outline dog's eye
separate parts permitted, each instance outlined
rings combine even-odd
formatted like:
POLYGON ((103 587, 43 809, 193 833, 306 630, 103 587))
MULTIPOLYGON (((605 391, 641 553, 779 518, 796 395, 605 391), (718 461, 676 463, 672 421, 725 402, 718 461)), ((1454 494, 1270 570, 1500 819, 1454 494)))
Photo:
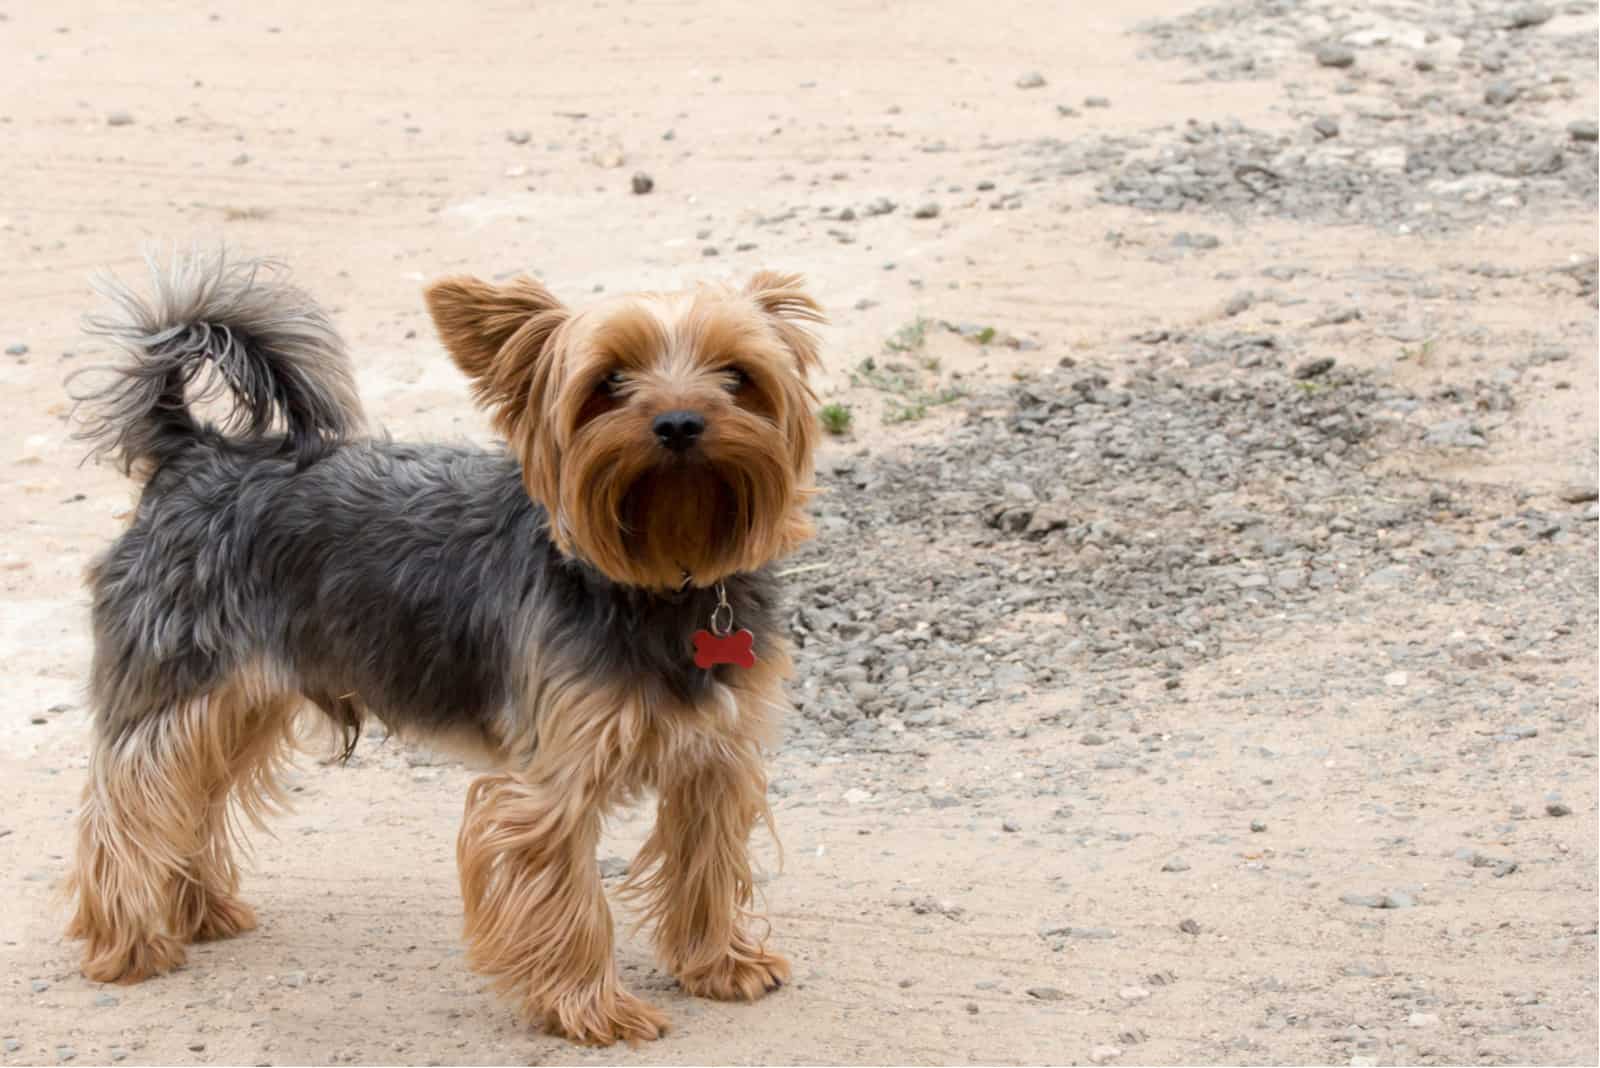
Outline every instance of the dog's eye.
POLYGON ((726 379, 724 388, 731 393, 737 393, 750 383, 749 375, 740 367, 730 367, 725 372, 726 379))
POLYGON ((625 380, 624 375, 619 371, 613 371, 606 376, 602 383, 601 388, 608 394, 613 393, 623 385, 625 380))

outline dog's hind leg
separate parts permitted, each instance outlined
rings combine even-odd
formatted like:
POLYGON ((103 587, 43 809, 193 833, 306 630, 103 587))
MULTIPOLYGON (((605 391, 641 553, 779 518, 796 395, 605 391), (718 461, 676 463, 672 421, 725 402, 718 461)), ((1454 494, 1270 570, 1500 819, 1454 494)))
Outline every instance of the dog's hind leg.
POLYGON ((67 935, 84 939, 83 972, 96 981, 135 982, 181 965, 186 942, 235 934, 254 926, 254 914, 237 899, 238 871, 233 855, 238 813, 229 813, 230 800, 237 800, 243 814, 255 820, 278 799, 272 773, 285 748, 294 702, 267 691, 256 674, 238 674, 206 694, 136 717, 99 717, 78 823, 78 849, 68 887, 75 904, 67 935))

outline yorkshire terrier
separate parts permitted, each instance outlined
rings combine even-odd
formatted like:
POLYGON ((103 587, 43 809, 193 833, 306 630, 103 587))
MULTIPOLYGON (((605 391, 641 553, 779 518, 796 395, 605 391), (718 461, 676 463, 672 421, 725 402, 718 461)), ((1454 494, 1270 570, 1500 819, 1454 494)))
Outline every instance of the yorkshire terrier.
POLYGON ((89 400, 88 435, 144 486, 131 525, 91 567, 93 749, 78 823, 69 935, 84 940, 83 974, 96 981, 134 982, 181 965, 186 944, 252 930, 256 915, 239 897, 239 833, 282 802, 274 774, 290 749, 298 711, 312 704, 342 732, 347 757, 369 713, 393 732, 485 754, 494 770, 470 785, 456 849, 470 960, 537 1025, 586 1044, 656 1039, 668 1025, 663 1012, 623 989, 613 960, 613 924, 595 857, 604 818, 613 807, 654 793, 657 819, 622 889, 639 903, 662 964, 691 995, 754 1001, 789 978, 789 963, 764 945, 747 842, 758 820, 771 826, 763 758, 785 701, 780 684, 790 669, 771 564, 805 539, 817 423, 806 373, 817 365, 820 310, 795 275, 760 272, 744 286, 622 296, 573 311, 529 276, 498 285, 467 277, 443 278, 425 291, 433 323, 509 448, 406 444, 367 434, 347 352, 323 310, 269 265, 196 254, 156 269, 150 298, 106 280, 117 311, 88 323, 126 353, 89 400), (202 401, 233 400, 208 423, 202 401))

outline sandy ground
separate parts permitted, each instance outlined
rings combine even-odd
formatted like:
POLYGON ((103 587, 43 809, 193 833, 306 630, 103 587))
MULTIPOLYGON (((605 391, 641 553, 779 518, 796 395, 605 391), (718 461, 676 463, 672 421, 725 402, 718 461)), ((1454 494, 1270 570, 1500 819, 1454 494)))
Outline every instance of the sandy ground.
MULTIPOLYGON (((1180 61, 1142 58, 1134 24, 1194 6, 1145 0, 1109 5, 833 3, 790 8, 686 3, 483 4, 441 19, 441 5, 317 2, 110 5, 66 0, 0 5, 0 124, 9 164, 0 203, 0 344, 7 424, 0 449, 0 709, 0 1064, 125 1061, 130 1063, 1055 1062, 1596 1062, 1595 602, 1591 567, 1562 597, 1574 620, 1517 685, 1560 691, 1567 712, 1517 747, 1464 754, 1506 716, 1472 709, 1441 728, 1406 718, 1397 698, 1295 708, 1238 699, 1251 681, 1326 667, 1330 687, 1386 670, 1362 654, 1427 615, 1440 632, 1491 625, 1403 599, 1357 619, 1300 621, 1188 671, 1180 710, 1154 681, 1128 690, 1154 729, 1205 734, 1205 760, 1148 774, 1092 777, 1076 732, 1040 726, 1075 693, 1070 678, 980 714, 993 717, 983 741, 930 733, 900 762, 846 746, 804 745, 775 757, 784 861, 764 885, 776 943, 795 958, 795 984, 753 1007, 685 998, 631 933, 619 945, 625 978, 673 1016, 673 1033, 647 1048, 586 1051, 522 1028, 462 963, 452 843, 468 770, 370 741, 344 769, 303 758, 293 778, 297 809, 259 842, 246 889, 263 926, 237 941, 197 948, 179 973, 130 988, 101 988, 79 976, 52 888, 64 872, 86 744, 84 566, 118 529, 129 489, 69 441, 62 377, 95 354, 75 330, 96 267, 134 271, 141 242, 215 240, 289 261, 303 285, 332 305, 354 349, 367 406, 397 437, 488 437, 425 320, 419 283, 445 271, 536 272, 565 297, 800 269, 833 314, 822 393, 855 409, 856 432, 824 457, 915 452, 955 416, 885 424, 883 397, 848 372, 917 317, 995 324, 1028 344, 1017 350, 938 340, 944 373, 995 386, 1073 358, 1117 364, 1126 338, 1148 328, 1217 324, 1229 299, 1267 264, 1299 265, 1282 290, 1308 306, 1360 302, 1365 318, 1307 340, 1307 349, 1414 390, 1510 366, 1553 339, 1571 359, 1521 381, 1529 395, 1479 452, 1391 458, 1419 478, 1461 480, 1537 500, 1596 475, 1595 305, 1552 270, 1595 253, 1596 206, 1553 201, 1431 233, 1264 218, 1191 220, 1098 203, 1091 177, 1038 177, 1032 145, 1228 117, 1271 131, 1304 124, 1272 80, 1206 81, 1180 61), (1445 308, 1421 302, 1393 280, 1412 271, 1471 291, 1445 308), (1500 880, 1454 856, 1464 846, 1516 856, 1520 871, 1500 880), (1342 904, 1345 892, 1412 892, 1417 908, 1372 910, 1342 904), (1222 236, 1203 261, 1168 251, 1185 228, 1222 236), (1093 833, 1044 833, 1067 800, 1093 833), (1449 339, 1435 363, 1405 356, 1433 335, 1449 339), (655 179, 647 197, 629 191, 636 170, 655 179), (1508 268, 1499 279, 1464 270, 1483 261, 1508 268), (1553 790, 1572 815, 1543 816, 1553 790), (867 217, 879 196, 900 210, 867 217)), ((1555 129, 1597 111, 1592 63, 1526 116, 1555 129)), ((1285 76, 1332 101, 1345 74, 1306 60, 1285 76)), ((1310 316, 1270 304, 1237 320, 1296 333, 1310 316)), ((627 857, 646 825, 623 817, 602 854, 627 857)), ((1593 32, 1593 5, 1562 8, 1560 32, 1593 32)))

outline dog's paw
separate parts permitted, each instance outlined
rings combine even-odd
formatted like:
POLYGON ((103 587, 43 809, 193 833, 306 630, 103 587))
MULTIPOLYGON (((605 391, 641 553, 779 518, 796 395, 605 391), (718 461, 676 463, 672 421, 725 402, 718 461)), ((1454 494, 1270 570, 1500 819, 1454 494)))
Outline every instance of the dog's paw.
POLYGON ((194 939, 201 942, 227 939, 255 929, 258 924, 256 915, 250 906, 234 898, 228 897, 219 897, 208 900, 206 911, 194 934, 194 939))
POLYGON ((755 1001, 787 982, 791 974, 790 964, 782 956, 759 950, 750 955, 730 956, 704 971, 678 976, 684 989, 692 995, 727 1001, 755 1001))
POLYGON ((81 970, 86 978, 96 982, 131 984, 171 971, 182 965, 186 958, 185 947, 178 941, 164 934, 141 939, 122 939, 107 941, 91 938, 84 952, 81 970))
POLYGON ((598 992, 565 995, 556 1005, 545 1012, 543 1022, 546 1030, 582 1044, 597 1046, 609 1046, 619 1041, 633 1045, 657 1039, 668 1030, 669 1022, 665 1014, 647 1002, 625 991, 618 990, 607 995, 598 992))

